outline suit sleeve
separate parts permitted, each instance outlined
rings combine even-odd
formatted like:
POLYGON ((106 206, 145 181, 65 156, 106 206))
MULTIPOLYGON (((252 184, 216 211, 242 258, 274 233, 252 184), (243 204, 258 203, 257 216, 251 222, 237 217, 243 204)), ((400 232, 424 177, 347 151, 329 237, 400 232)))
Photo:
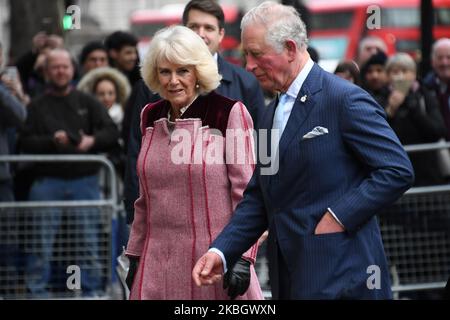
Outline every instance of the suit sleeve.
MULTIPOLYGON (((253 165, 239 165, 236 158, 236 162, 227 165, 228 173, 232 188, 232 198, 234 213, 230 221, 211 246, 218 249, 224 254, 228 267, 232 267, 242 254, 247 259, 254 263, 257 251, 256 242, 261 235, 267 228, 267 222, 263 199, 259 185, 256 171, 253 170, 253 165)), ((230 116, 228 129, 238 129, 247 128, 251 129, 251 119, 249 114, 241 103, 234 106, 230 116)), ((252 137, 247 137, 249 142, 245 148, 247 156, 247 161, 250 161, 250 154, 253 158, 253 141, 252 137)), ((229 142, 227 142, 227 153, 229 146, 229 142)), ((239 156, 239 152, 234 154, 239 156)))
POLYGON ((348 190, 339 200, 329 206, 348 232, 355 231, 367 221, 381 209, 397 200, 413 183, 414 175, 411 163, 407 155, 395 134, 386 121, 385 114, 380 106, 364 91, 354 88, 346 97, 340 115, 341 133, 345 144, 367 170, 367 177, 356 187, 348 190))
POLYGON ((0 124, 4 127, 19 127, 25 122, 27 113, 26 107, 21 104, 14 96, 10 94, 4 86, 0 84, 0 124))

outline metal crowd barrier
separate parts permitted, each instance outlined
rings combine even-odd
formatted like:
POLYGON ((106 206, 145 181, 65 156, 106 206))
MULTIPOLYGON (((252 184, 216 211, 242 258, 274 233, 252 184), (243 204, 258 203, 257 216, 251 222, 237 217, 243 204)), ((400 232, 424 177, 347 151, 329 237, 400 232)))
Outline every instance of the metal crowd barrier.
MULTIPOLYGON (((379 222, 385 250, 390 270, 394 299, 402 298, 402 295, 420 292, 425 293, 445 288, 446 283, 450 276, 450 184, 436 186, 416 187, 410 189, 395 203, 378 214, 379 222)), ((265 298, 270 300, 271 296, 267 272, 267 261, 264 256, 258 256, 256 264, 256 270, 259 277, 265 298)), ((438 143, 410 145, 404 147, 408 153, 423 152, 431 152, 450 148, 450 142, 436 142, 438 143)), ((440 296, 429 294, 430 298, 440 296)), ((430 163, 429 165, 438 165, 430 163)))
POLYGON ((65 201, 32 201, 0 202, 0 299, 49 299, 92 298, 103 299, 108 298, 108 287, 111 283, 112 269, 112 259, 111 220, 117 209, 116 173, 112 164, 104 156, 90 155, 20 155, 18 156, 0 156, 0 162, 20 163, 53 162, 95 162, 101 165, 103 184, 107 192, 102 194, 101 200, 65 201), (55 233, 54 239, 47 235, 55 233), (42 267, 48 261, 47 269, 42 267), (49 246, 51 254, 47 255, 49 246))
MULTIPOLYGON (((420 292, 445 288, 446 283, 450 276, 450 184, 411 188, 394 204, 379 214, 379 219, 381 231, 390 269, 392 282, 392 289, 395 298, 399 298, 401 293, 420 292)), ((405 150, 409 153, 428 152, 434 152, 450 148, 450 143, 441 141, 436 143, 411 145, 405 146, 405 150)), ((430 163, 429 166, 437 166, 437 163, 430 163)))

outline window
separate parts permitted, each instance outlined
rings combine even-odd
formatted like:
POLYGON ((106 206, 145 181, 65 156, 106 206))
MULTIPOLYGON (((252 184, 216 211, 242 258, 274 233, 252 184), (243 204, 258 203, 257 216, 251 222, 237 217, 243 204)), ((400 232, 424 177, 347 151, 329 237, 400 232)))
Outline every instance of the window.
POLYGON ((419 42, 415 40, 405 40, 401 39, 403 40, 397 40, 396 44, 395 44, 397 52, 414 52, 420 49, 419 44, 419 42))
POLYGON ((161 29, 167 26, 167 25, 162 22, 158 23, 152 22, 153 23, 141 24, 133 24, 131 27, 131 32, 138 38, 153 37, 156 32, 161 29))
POLYGON ((321 60, 342 60, 345 56, 346 49, 348 44, 348 39, 344 37, 319 37, 321 38, 315 37, 317 38, 311 38, 309 41, 310 46, 315 48, 318 52, 321 60))
POLYGON ((394 8, 390 9, 381 9, 381 23, 382 27, 416 27, 420 25, 420 14, 418 8, 394 8))
POLYGON ((450 8, 444 8, 440 9, 435 9, 435 18, 436 26, 450 26, 450 8))
POLYGON ((310 29, 316 31, 322 30, 343 29, 349 29, 353 20, 354 13, 351 11, 342 11, 340 12, 314 13, 311 14, 311 25, 310 29))

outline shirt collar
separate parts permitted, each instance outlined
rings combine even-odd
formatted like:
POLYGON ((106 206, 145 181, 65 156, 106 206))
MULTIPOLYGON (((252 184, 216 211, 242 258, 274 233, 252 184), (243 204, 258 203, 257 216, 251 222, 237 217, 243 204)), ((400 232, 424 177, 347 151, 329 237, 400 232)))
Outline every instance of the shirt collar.
POLYGON ((296 99, 298 94, 299 93, 302 86, 307 77, 314 65, 314 63, 310 57, 307 62, 295 79, 288 89, 286 93, 290 98, 296 99))
MULTIPOLYGON (((197 94, 190 104, 188 104, 188 105, 181 108, 180 109, 180 117, 184 114, 189 107, 196 101, 199 95, 197 94)), ((170 122, 169 118, 170 119, 171 108, 169 107, 167 118, 170 122)))

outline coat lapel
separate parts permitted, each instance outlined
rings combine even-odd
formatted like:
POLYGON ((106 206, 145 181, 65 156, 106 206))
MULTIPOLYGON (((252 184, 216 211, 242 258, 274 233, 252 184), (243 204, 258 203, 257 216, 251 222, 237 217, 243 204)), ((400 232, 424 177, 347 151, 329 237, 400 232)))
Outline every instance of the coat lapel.
POLYGON ((280 161, 282 160, 290 144, 299 131, 312 110, 316 102, 315 94, 321 90, 322 86, 322 69, 315 63, 302 86, 298 94, 292 110, 288 121, 281 138, 279 147, 280 153, 280 161))
MULTIPOLYGON (((272 163, 264 163, 270 158, 271 152, 271 132, 276 105, 278 104, 278 99, 276 98, 267 106, 264 113, 258 129, 257 130, 257 154, 259 167, 270 167, 272 163), (263 141, 266 143, 263 145, 263 141)), ((271 176, 265 175, 261 175, 261 177, 269 178, 271 176)), ((261 168, 256 169, 261 171, 261 168)))

